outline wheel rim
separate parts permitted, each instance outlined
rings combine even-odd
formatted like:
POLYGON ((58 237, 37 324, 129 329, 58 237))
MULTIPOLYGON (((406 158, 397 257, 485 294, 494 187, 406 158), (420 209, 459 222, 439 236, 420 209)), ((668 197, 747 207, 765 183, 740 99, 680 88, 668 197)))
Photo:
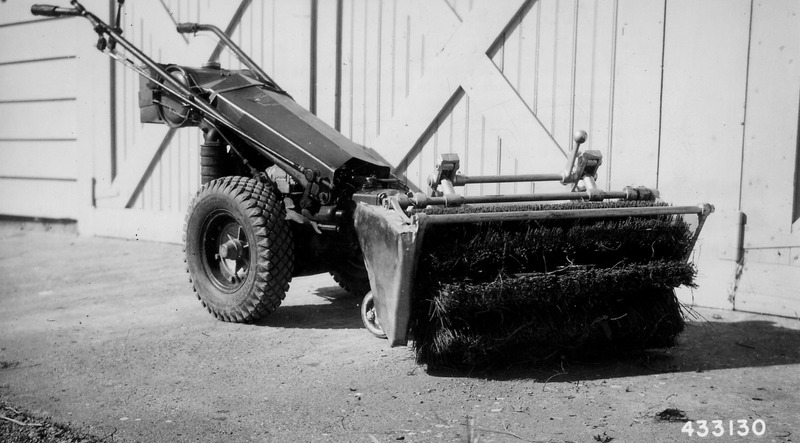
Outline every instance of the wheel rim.
POLYGON ((367 307, 366 312, 366 318, 369 324, 373 326, 373 328, 377 329, 381 329, 377 316, 377 313, 374 306, 374 303, 370 303, 367 307))
POLYGON ((207 217, 201 230, 203 266, 210 281, 219 289, 226 292, 234 292, 242 286, 247 278, 250 268, 250 242, 244 228, 230 212, 221 210, 212 213, 207 217))
POLYGON ((374 335, 381 338, 385 338, 386 336, 380 324, 375 307, 374 299, 371 291, 365 297, 363 301, 362 312, 362 320, 366 328, 374 335))

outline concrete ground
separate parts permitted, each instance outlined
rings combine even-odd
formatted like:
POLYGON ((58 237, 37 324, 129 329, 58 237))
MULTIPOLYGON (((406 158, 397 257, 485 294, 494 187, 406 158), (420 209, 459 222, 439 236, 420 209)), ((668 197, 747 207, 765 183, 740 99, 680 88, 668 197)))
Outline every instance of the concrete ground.
POLYGON ((180 245, 81 237, 65 232, 37 232, 14 225, 0 226, 0 400, 116 442, 352 441, 357 442, 421 441, 544 442, 800 441, 800 320, 698 308, 676 348, 598 361, 567 361, 557 366, 476 373, 429 373, 416 365, 410 348, 390 348, 361 328, 357 300, 344 294, 328 276, 295 279, 282 307, 258 325, 220 323, 205 311, 193 295, 185 274, 180 245), (705 420, 708 437, 682 433, 686 419, 702 434, 705 420))

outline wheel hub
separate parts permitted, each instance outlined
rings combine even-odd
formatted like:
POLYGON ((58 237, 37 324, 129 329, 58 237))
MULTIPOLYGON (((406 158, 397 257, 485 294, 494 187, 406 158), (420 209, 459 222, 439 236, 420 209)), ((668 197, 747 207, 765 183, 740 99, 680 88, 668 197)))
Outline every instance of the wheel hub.
POLYGON ((244 249, 241 241, 237 239, 232 239, 222 244, 219 248, 219 254, 221 258, 231 260, 237 260, 241 259, 243 250, 244 249))
POLYGON ((236 290, 246 278, 250 268, 250 246, 245 230, 241 225, 230 213, 221 211, 210 217, 204 228, 204 237, 206 264, 206 268, 213 278, 212 280, 219 288, 227 291, 236 290))

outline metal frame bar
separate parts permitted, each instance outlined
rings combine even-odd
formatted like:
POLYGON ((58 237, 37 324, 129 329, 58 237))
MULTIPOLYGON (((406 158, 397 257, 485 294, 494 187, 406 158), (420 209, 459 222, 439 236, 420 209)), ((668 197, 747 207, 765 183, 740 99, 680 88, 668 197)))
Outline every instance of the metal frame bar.
POLYGON ((453 181, 453 186, 463 186, 467 184, 492 183, 505 183, 528 182, 557 181, 561 181, 563 177, 561 173, 551 173, 547 174, 525 174, 515 175, 493 176, 467 176, 459 174, 456 175, 453 181))
MULTIPOLYGON (((436 197, 416 198, 416 206, 424 207, 427 206, 454 206, 460 204, 501 203, 547 201, 584 200, 591 198, 587 193, 579 192, 564 192, 562 193, 511 194, 505 195, 494 195, 462 196, 458 194, 446 194, 441 197, 436 197)), ((631 200, 630 194, 623 191, 612 191, 610 192, 602 191, 598 196, 591 200, 619 199, 631 200)))
POLYGON ((706 217, 715 210, 711 204, 702 204, 690 206, 665 206, 622 208, 574 209, 559 210, 490 212, 484 213, 441 214, 431 215, 420 213, 411 217, 426 218, 428 224, 474 223, 504 221, 522 221, 563 219, 623 217, 694 214, 706 217))

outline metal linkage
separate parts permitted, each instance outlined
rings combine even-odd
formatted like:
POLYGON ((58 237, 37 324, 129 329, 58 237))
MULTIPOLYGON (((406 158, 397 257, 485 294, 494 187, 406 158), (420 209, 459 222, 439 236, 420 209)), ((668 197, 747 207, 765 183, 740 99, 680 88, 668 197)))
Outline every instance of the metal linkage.
POLYGON ((451 207, 463 204, 508 203, 581 200, 600 201, 608 199, 619 199, 628 201, 641 200, 655 200, 645 196, 654 196, 654 193, 641 192, 637 189, 629 187, 622 191, 605 191, 599 190, 593 193, 581 192, 543 193, 498 195, 464 196, 452 193, 436 197, 431 197, 421 193, 416 193, 409 197, 397 196, 402 207, 413 206, 420 209, 429 206, 442 206, 451 207))
POLYGON ((443 187, 441 193, 448 194, 449 186, 463 186, 467 184, 536 182, 559 181, 563 184, 576 184, 580 181, 596 176, 598 168, 602 162, 602 155, 599 151, 593 150, 586 151, 578 155, 580 145, 586 141, 587 135, 585 131, 579 130, 574 133, 575 148, 568 157, 564 170, 559 173, 500 175, 468 176, 458 173, 460 162, 457 154, 448 153, 441 155, 440 162, 435 173, 429 177, 428 183, 433 195, 439 193, 438 186, 443 187))
POLYGON ((644 188, 627 188, 617 192, 602 191, 595 182, 598 169, 602 162, 602 155, 599 151, 591 150, 578 154, 580 145, 586 141, 587 133, 581 130, 574 134, 575 147, 568 157, 564 170, 560 173, 530 174, 494 176, 466 176, 458 172, 460 161, 457 154, 450 153, 442 154, 435 173, 429 177, 428 182, 431 195, 415 194, 406 201, 400 198, 400 205, 412 205, 416 207, 424 207, 431 205, 458 206, 462 204, 479 203, 497 203, 539 201, 580 200, 601 201, 607 199, 642 200, 654 200, 658 196, 657 191, 644 188), (502 183, 539 182, 558 181, 565 185, 573 184, 573 188, 571 192, 483 196, 463 196, 455 192, 455 187, 473 183, 502 183), (585 191, 574 192, 582 180, 585 191))
POLYGON ((434 174, 429 177, 428 182, 430 194, 418 193, 412 195, 395 197, 399 206, 405 208, 412 206, 420 209, 430 205, 457 206, 464 204, 578 200, 601 201, 608 199, 637 200, 653 201, 658 198, 658 191, 642 187, 627 187, 620 191, 605 191, 599 188, 595 181, 598 169, 602 162, 602 155, 599 151, 589 150, 578 155, 579 146, 586 141, 586 132, 576 131, 574 138, 576 144, 563 171, 559 173, 497 176, 465 176, 458 172, 460 161, 457 154, 449 153, 443 154, 434 174), (568 192, 522 194, 505 195, 464 196, 455 192, 455 187, 473 183, 494 183, 537 182, 541 181, 559 181, 563 184, 573 184, 573 190, 568 192), (575 191, 582 180, 584 190, 575 191))

